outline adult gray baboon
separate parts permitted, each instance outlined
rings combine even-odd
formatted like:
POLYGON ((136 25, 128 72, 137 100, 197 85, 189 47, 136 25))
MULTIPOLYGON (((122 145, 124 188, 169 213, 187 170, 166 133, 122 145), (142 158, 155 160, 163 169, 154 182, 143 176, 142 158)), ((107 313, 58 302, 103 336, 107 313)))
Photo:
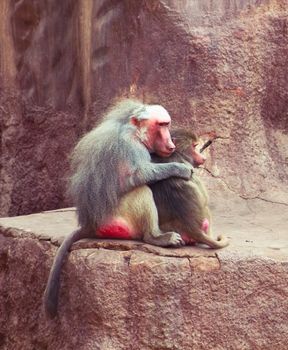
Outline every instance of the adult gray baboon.
POLYGON ((61 245, 53 262, 44 296, 44 304, 46 312, 52 317, 56 316, 57 310, 61 268, 65 257, 72 244, 76 241, 83 238, 96 237, 141 239, 151 244, 162 246, 179 246, 184 243, 180 235, 175 232, 163 232, 159 229, 157 212, 151 190, 145 185, 173 176, 189 180, 192 169, 183 164, 174 162, 156 164, 151 162, 150 153, 154 153, 161 157, 168 157, 173 153, 175 146, 171 140, 170 131, 171 118, 168 113, 161 105, 146 105, 138 101, 126 100, 114 106, 99 125, 80 140, 72 155, 72 170, 73 174, 70 185, 70 191, 76 204, 80 228, 67 236, 61 245))
MULTIPOLYGON (((211 216, 208 204, 208 196, 205 188, 199 177, 193 172, 189 181, 184 180, 176 177, 164 179, 150 186, 152 190, 159 217, 159 225, 162 230, 176 231, 180 233, 186 244, 198 242, 207 244, 210 248, 222 248, 228 245, 229 243, 226 237, 222 235, 217 238, 217 240, 212 237, 211 220, 211 216)), ((176 129, 171 132, 172 138, 176 146, 176 150, 170 157, 165 159, 165 162, 169 161, 174 162, 181 162, 189 166, 197 167, 205 162, 206 158, 200 152, 210 145, 211 140, 206 143, 198 153, 197 148, 198 138, 192 131, 185 129, 176 129)), ((155 155, 151 158, 155 162, 162 163, 164 159, 155 155)))

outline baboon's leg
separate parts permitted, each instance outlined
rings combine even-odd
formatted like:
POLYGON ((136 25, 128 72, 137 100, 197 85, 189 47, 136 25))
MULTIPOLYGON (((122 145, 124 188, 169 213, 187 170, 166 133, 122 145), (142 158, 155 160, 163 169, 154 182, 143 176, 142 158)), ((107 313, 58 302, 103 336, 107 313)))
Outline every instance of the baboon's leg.
POLYGON ((117 213, 121 218, 125 219, 129 226, 132 227, 133 235, 136 239, 141 237, 145 242, 159 246, 182 246, 184 243, 179 233, 173 232, 162 232, 159 227, 157 208, 154 201, 152 192, 148 186, 142 186, 126 194, 121 200, 118 212, 117 213))

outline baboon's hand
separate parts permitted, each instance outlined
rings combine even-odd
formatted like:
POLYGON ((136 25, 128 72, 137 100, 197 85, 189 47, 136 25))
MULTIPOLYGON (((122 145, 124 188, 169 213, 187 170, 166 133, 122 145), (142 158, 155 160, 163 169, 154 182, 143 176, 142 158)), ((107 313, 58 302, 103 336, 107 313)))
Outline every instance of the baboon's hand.
POLYGON ((169 242, 169 245, 175 247, 177 247, 185 245, 185 243, 182 239, 181 235, 175 232, 174 231, 171 235, 169 242))
POLYGON ((189 180, 191 177, 193 173, 193 168, 182 163, 175 163, 175 165, 177 168, 177 172, 178 172, 176 176, 180 177, 186 180, 189 180))

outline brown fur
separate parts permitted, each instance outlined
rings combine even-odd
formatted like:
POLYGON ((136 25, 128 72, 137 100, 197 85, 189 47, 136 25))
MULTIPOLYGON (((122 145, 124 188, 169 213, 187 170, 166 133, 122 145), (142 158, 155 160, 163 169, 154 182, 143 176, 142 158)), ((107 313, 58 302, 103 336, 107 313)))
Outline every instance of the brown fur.
MULTIPOLYGON (((150 186, 152 190, 154 198, 158 211, 160 228, 163 230, 174 231, 187 235, 192 242, 203 243, 212 248, 223 248, 229 244, 226 237, 220 236, 216 239, 212 238, 211 219, 211 215, 208 204, 208 196, 205 187, 200 179, 195 170, 189 181, 184 180, 176 177, 162 180, 150 186), (203 229, 203 223, 206 218, 210 224, 207 233, 203 229)), ((176 150, 166 161, 181 162, 189 166, 197 166, 204 163, 205 158, 201 159, 202 156, 194 147, 198 140, 194 133, 186 129, 178 129, 170 133, 176 144, 176 150)), ((163 159, 153 155, 153 161, 162 163, 163 159)))

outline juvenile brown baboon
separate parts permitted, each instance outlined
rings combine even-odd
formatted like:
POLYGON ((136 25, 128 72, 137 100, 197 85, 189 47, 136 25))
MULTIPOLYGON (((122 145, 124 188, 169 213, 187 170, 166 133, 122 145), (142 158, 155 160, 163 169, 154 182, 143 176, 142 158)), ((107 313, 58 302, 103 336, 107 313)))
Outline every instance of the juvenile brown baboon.
MULTIPOLYGON (((149 186, 152 190, 159 217, 159 225, 162 230, 170 230, 179 232, 184 240, 188 244, 193 242, 204 243, 212 248, 222 248, 228 245, 227 237, 219 236, 216 241, 212 236, 210 211, 208 205, 208 198, 206 190, 203 184, 197 175, 193 172, 189 181, 178 178, 167 178, 149 186)), ((194 133, 186 129, 177 129, 171 132, 172 138, 176 146, 176 151, 165 161, 180 162, 190 166, 197 167, 205 162, 205 157, 196 149, 198 140, 194 133)), ((163 159, 155 155, 152 158, 154 162, 162 163, 163 159)), ((202 149, 208 147, 210 143, 208 141, 202 149)))
POLYGON ((161 157, 168 157, 173 153, 175 146, 171 140, 170 131, 171 118, 168 113, 161 105, 145 105, 140 102, 131 100, 125 100, 118 104, 110 111, 99 125, 80 140, 72 155, 72 166, 73 174, 70 185, 70 191, 76 204, 80 228, 66 237, 59 249, 53 262, 44 296, 44 304, 46 312, 52 317, 56 316, 60 281, 60 272, 65 257, 72 244, 79 239, 93 237, 142 239, 151 244, 162 246, 178 246, 185 243, 177 232, 163 232, 159 229, 157 212, 151 191, 146 184, 155 182, 172 176, 190 179, 192 169, 183 164, 174 162, 158 164, 152 163, 150 153, 154 153, 161 157))

